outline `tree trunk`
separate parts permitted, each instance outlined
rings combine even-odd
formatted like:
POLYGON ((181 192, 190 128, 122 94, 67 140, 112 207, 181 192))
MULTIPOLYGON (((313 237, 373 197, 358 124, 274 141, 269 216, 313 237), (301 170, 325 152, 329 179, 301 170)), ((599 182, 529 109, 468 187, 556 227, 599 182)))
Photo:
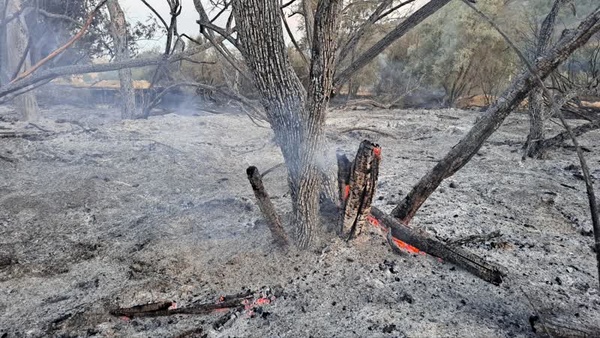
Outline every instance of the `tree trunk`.
MULTIPOLYGON (((114 43, 114 54, 116 62, 123 61, 130 59, 127 37, 127 26, 125 16, 117 0, 108 0, 107 5, 111 21, 111 33, 114 43)), ((124 68, 119 70, 120 90, 122 102, 121 115, 122 119, 133 119, 139 117, 136 109, 135 94, 132 77, 132 72, 130 68, 124 68)))
MULTIPOLYGON (((456 145, 450 151, 443 159, 416 184, 402 202, 392 211, 392 215, 407 224, 413 217, 419 208, 445 178, 450 177, 466 164, 477 152, 485 141, 494 131, 498 129, 504 120, 523 100, 537 84, 537 78, 526 69, 515 80, 512 84, 488 110, 482 118, 477 122, 466 136, 456 145)), ((534 70, 543 80, 576 50, 583 45, 596 33, 600 30, 600 9, 598 9, 589 16, 575 29, 566 32, 554 47, 537 60, 534 70)))
MULTIPOLYGON (((21 18, 17 18, 6 25, 6 44, 7 48, 5 73, 10 77, 14 74, 20 73, 31 67, 31 61, 28 54, 27 47, 29 39, 28 30, 26 24, 21 18)), ((36 97, 32 91, 15 98, 15 104, 20 114, 22 120, 27 121, 34 121, 39 119, 40 115, 36 97)), ((22 5, 20 1, 9 1, 6 15, 9 16, 19 11, 22 5)))
POLYGON ((290 188, 293 208, 293 223, 296 233, 296 240, 300 248, 308 248, 313 243, 318 222, 319 190, 321 180, 317 154, 320 154, 326 109, 331 91, 335 58, 337 21, 341 0, 320 1, 315 17, 310 83, 307 93, 293 69, 286 51, 278 0, 245 0, 232 2, 233 14, 238 26, 238 38, 241 51, 252 74, 277 142, 282 151, 288 171, 288 183, 290 188))
POLYGON ((315 11, 314 0, 302 0, 302 11, 304 15, 304 21, 306 34, 307 46, 313 46, 314 26, 314 19, 315 19, 314 15, 315 11))
MULTIPOLYGON (((531 91, 528 100, 528 111, 530 119, 530 131, 525 146, 525 155, 532 158, 543 158, 545 149, 540 146, 540 142, 544 140, 545 135, 544 130, 544 102, 541 88, 538 88, 531 91)), ((549 47, 554 30, 556 19, 561 6, 567 0, 556 0, 552 6, 551 10, 542 23, 540 29, 534 57, 540 57, 549 47)))
POLYGON ((528 110, 530 122, 530 129, 525 146, 526 157, 541 158, 544 156, 544 149, 541 144, 545 137, 544 126, 544 101, 542 91, 540 88, 536 88, 531 91, 528 100, 528 110))

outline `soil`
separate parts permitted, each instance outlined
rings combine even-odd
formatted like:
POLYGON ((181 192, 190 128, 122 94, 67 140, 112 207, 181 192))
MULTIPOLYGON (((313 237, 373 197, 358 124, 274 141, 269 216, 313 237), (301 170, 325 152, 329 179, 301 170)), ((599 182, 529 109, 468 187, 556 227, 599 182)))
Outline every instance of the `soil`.
MULTIPOLYGON (((556 323, 575 328, 600 326, 600 298, 587 200, 575 152, 569 146, 551 151, 545 160, 522 160, 522 144, 528 128, 526 115, 512 114, 466 167, 445 181, 418 213, 411 225, 445 242, 499 231, 501 236, 462 245, 467 250, 508 268, 509 276, 499 287, 488 283, 459 268, 428 255, 394 254, 376 228, 350 244, 323 230, 315 250, 282 252, 274 247, 245 175, 245 168, 255 164, 262 172, 283 162, 270 129, 254 125, 245 115, 199 113, 187 116, 170 114, 137 121, 119 121, 116 108, 103 107, 85 109, 63 106, 44 109, 45 119, 33 125, 19 123, 11 106, 0 107, 0 337, 440 337, 533 337, 546 335, 543 323, 556 323), (220 296, 236 294, 246 290, 271 292, 272 304, 258 306, 252 311, 217 311, 208 315, 178 315, 148 318, 126 318, 109 315, 112 309, 165 301, 176 301, 178 308, 217 300, 220 296)), ((383 146, 383 159, 375 205, 388 212, 430 167, 461 139, 481 112, 454 110, 333 110, 327 121, 327 135, 333 153, 337 147, 353 155, 362 139, 369 139, 383 146)), ((265 184, 277 209, 285 216, 291 211, 284 169, 279 168, 265 176, 265 184)), ((600 178, 600 134, 594 131, 581 138, 593 175, 600 178)), ((561 129, 549 122, 549 135, 561 129)))

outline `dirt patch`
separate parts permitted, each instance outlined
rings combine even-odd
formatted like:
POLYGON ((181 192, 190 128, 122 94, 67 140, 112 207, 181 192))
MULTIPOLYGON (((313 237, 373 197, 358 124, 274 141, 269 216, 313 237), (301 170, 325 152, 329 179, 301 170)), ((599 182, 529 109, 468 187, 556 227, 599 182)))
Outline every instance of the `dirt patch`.
MULTIPOLYGON (((398 256, 391 252, 382 236, 373 229, 364 241, 349 245, 326 233, 316 251, 283 253, 275 251, 245 176, 246 166, 257 165, 262 171, 283 162, 269 129, 256 127, 243 115, 161 116, 142 121, 118 121, 118 111, 105 109, 83 111, 67 107, 45 111, 44 116, 67 127, 57 131, 23 130, 37 136, 2 138, 0 152, 0 263, 0 337, 78 337, 175 337, 186 332, 209 337, 309 337, 422 337, 445 336, 486 337, 535 337, 530 322, 533 314, 575 325, 600 323, 600 302, 584 184, 578 176, 574 151, 560 148, 543 161, 521 161, 521 145, 527 130, 526 116, 513 115, 463 170, 442 184, 417 215, 412 224, 445 241, 498 231, 503 235, 488 241, 465 245, 468 250, 509 268, 509 279, 499 287, 488 284, 459 269, 430 257, 419 255, 398 256), (174 300, 180 306, 216 300, 219 296, 266 288, 282 290, 279 296, 257 314, 243 313, 217 330, 213 325, 224 313, 200 316, 188 315, 127 320, 108 315, 111 308, 174 300)), ((384 155, 375 205, 389 212, 410 187, 467 132, 479 113, 456 110, 420 111, 373 110, 369 111, 333 111, 326 125, 333 152, 338 147, 352 154, 364 137, 382 145, 384 155), (368 128, 342 133, 338 131, 358 127, 368 128)), ((285 215, 290 209, 285 170, 277 169, 264 179, 276 208, 285 215)), ((596 131, 582 138, 594 176, 599 177, 600 158, 596 131)), ((1 128, 15 128, 14 114, 9 107, 0 107, 1 128)))

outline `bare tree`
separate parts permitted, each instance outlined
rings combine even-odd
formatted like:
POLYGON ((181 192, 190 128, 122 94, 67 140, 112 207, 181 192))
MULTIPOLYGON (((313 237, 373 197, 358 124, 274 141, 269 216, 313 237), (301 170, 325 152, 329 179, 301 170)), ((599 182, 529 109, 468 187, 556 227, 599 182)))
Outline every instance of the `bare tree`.
MULTIPOLYGON (((107 5, 111 22, 111 33, 114 43, 114 56, 116 61, 127 61, 130 57, 127 39, 128 39, 127 28, 127 24, 124 13, 119 4, 118 0, 108 0, 107 5)), ((120 87, 122 108, 121 115, 123 119, 131 119, 136 118, 138 114, 136 109, 135 92, 132 77, 132 72, 130 68, 124 68, 119 70, 120 87)))
POLYGON ((293 205, 293 219, 298 245, 302 248, 308 248, 313 242, 318 221, 318 200, 321 180, 318 162, 324 131, 325 112, 333 84, 337 43, 336 35, 342 0, 323 0, 319 2, 315 15, 309 88, 305 90, 293 69, 286 51, 278 0, 247 0, 233 2, 233 12, 237 25, 239 47, 254 78, 269 120, 286 162, 293 205))

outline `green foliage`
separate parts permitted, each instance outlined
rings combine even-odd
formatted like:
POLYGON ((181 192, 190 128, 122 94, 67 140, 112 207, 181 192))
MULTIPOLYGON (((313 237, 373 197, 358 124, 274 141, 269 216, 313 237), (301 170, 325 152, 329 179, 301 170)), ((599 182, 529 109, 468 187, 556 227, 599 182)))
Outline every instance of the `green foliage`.
MULTIPOLYGON (((461 2, 453 2, 408 34, 403 41, 395 45, 386 55, 387 66, 382 69, 382 75, 395 73, 397 78, 407 79, 422 78, 422 84, 434 89, 441 88, 445 92, 445 104, 453 106, 459 97, 476 93, 494 97, 509 80, 515 69, 516 59, 503 38, 475 13, 461 2)), ((509 11, 503 0, 492 0, 479 3, 480 8, 502 25, 506 27, 509 11)), ((379 87, 385 90, 394 86, 389 85, 379 87)))

